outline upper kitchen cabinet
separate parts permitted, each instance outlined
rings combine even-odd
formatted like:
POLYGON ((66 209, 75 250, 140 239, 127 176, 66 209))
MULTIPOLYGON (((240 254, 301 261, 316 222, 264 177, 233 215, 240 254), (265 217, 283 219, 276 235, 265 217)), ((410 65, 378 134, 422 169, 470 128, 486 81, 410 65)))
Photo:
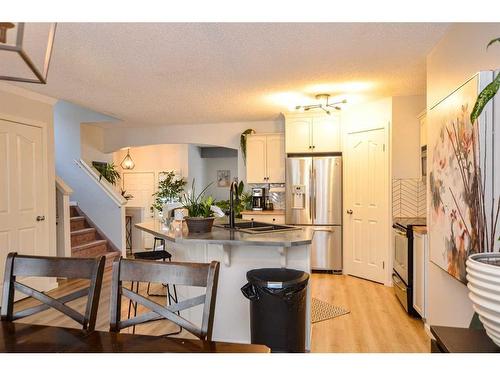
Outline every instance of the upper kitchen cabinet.
POLYGON ((285 124, 286 132, 286 154, 301 153, 314 153, 337 152, 341 152, 341 138, 340 119, 337 114, 327 115, 307 115, 301 114, 299 115, 291 114, 286 116, 285 124))
POLYGON ((247 136, 247 156, 246 160, 247 178, 247 183, 285 183, 285 155, 284 134, 276 134, 255 134, 247 136))

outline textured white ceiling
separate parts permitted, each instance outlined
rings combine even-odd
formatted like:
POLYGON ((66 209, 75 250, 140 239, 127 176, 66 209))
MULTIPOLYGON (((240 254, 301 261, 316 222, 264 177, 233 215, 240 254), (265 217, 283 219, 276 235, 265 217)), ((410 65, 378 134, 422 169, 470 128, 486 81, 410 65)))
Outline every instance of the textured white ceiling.
POLYGON ((46 86, 21 84, 32 90, 81 105, 120 118, 124 123, 111 126, 146 126, 193 123, 207 123, 274 119, 288 106, 308 103, 294 103, 295 93, 313 96, 314 84, 327 84, 320 91, 328 90, 336 96, 352 89, 368 96, 425 94, 425 57, 445 32, 448 24, 410 23, 318 23, 312 24, 268 23, 248 24, 228 23, 141 24, 135 23, 64 23, 58 25, 51 68, 46 86), (290 98, 284 104, 282 98, 290 98))

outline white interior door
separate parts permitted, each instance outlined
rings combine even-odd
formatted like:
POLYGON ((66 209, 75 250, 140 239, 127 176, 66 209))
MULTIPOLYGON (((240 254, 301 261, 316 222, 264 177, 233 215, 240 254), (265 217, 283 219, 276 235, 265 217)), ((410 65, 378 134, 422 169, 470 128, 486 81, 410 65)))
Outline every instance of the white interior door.
POLYGON ((386 278, 385 266, 387 263, 389 245, 388 236, 389 227, 387 186, 388 182, 388 160, 385 150, 385 129, 371 130, 348 134, 345 153, 345 174, 346 178, 345 199, 345 215, 346 237, 345 241, 346 257, 346 270, 349 274, 378 282, 384 282, 386 278))
MULTIPOLYGON (((0 120, 0 277, 0 284, 3 283, 3 275, 6 256, 10 251, 28 255, 45 255, 49 253, 48 221, 44 219, 47 214, 48 198, 46 189, 47 185, 43 175, 43 156, 44 151, 41 128, 4 120, 0 120)), ((33 286, 37 288, 36 284, 30 283, 33 286)))

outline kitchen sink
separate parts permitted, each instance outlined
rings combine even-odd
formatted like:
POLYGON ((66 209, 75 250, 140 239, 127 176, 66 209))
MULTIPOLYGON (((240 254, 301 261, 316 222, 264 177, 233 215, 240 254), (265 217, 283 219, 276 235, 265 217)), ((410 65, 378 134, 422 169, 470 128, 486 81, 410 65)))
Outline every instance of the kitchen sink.
MULTIPOLYGON (((235 228, 233 229, 241 232, 253 234, 262 233, 278 232, 283 231, 299 230, 302 228, 286 225, 282 225, 266 223, 259 222, 253 221, 249 221, 245 222, 239 222, 235 223, 235 228)), ((214 224, 214 226, 230 230, 229 224, 214 224)))

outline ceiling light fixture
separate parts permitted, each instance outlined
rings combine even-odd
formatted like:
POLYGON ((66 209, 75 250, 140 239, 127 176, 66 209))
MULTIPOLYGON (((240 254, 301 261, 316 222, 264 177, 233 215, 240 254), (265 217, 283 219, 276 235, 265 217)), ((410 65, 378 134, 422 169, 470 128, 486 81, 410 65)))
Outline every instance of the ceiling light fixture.
POLYGON ((135 164, 131 157, 128 148, 127 153, 127 154, 121 163, 121 167, 126 170, 132 170, 135 166, 135 164))
POLYGON ((297 105, 294 109, 299 110, 308 111, 314 109, 321 109, 327 113, 329 116, 331 113, 329 109, 331 108, 338 111, 342 108, 338 105, 347 103, 347 101, 345 98, 344 100, 332 103, 329 103, 330 94, 318 94, 314 97, 319 101, 324 101, 324 103, 315 104, 302 106, 301 105, 297 105))
POLYGON ((17 53, 22 59, 36 77, 36 79, 11 76, 7 75, 0 75, 0 80, 15 81, 20 82, 46 84, 47 82, 47 78, 52 52, 56 28, 57 23, 52 23, 50 27, 45 54, 43 70, 41 72, 39 69, 28 55, 23 47, 24 33, 25 23, 15 23, 4 22, 0 24, 0 50, 2 50, 17 53), (17 33, 14 44, 7 44, 7 34, 10 29, 15 29, 17 33))

